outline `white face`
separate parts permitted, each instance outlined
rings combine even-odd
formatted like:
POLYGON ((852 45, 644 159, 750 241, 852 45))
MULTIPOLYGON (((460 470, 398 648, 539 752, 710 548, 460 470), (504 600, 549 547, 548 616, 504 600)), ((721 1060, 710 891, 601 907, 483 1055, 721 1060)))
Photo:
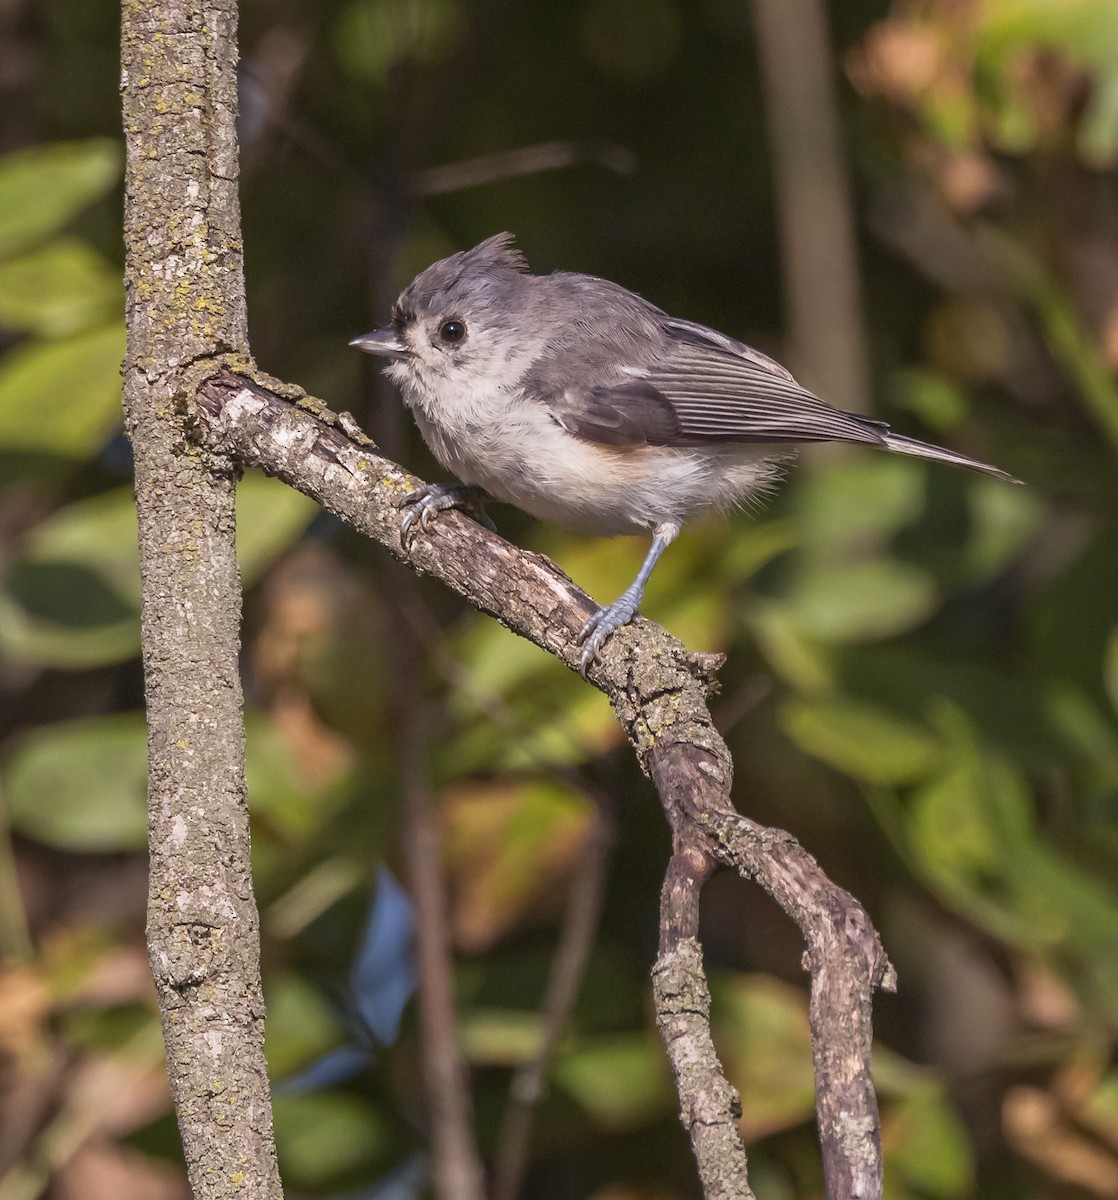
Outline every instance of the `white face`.
POLYGON ((421 407, 434 420, 478 415, 514 387, 530 364, 530 357, 514 325, 514 315, 503 321, 491 304, 481 311, 460 306, 444 311, 413 312, 399 305, 392 314, 399 341, 407 347, 408 353, 387 365, 386 374, 400 387, 408 405, 421 407))

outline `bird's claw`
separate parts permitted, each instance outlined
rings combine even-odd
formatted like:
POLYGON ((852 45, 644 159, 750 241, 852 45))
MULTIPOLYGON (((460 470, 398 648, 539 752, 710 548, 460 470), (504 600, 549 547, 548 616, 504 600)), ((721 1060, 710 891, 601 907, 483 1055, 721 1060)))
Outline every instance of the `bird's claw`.
POLYGON ((583 647, 579 662, 579 673, 585 680, 590 666, 599 659, 602 648, 615 631, 629 623, 637 614, 637 600, 624 593, 617 601, 599 608, 588 620, 576 638, 576 643, 583 647))
POLYGON ((403 546, 408 549, 418 526, 425 533, 429 531, 431 521, 440 513, 452 508, 462 509, 492 532, 496 532, 496 527, 483 508, 483 493, 476 487, 465 485, 425 484, 401 496, 396 502, 397 507, 407 509, 401 521, 400 533, 403 546))

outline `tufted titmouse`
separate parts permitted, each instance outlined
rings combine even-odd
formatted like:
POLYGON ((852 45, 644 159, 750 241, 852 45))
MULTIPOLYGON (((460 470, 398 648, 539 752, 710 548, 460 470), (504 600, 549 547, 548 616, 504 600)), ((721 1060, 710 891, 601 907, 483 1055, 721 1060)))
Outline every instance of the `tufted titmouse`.
POLYGON ((669 316, 622 286, 575 272, 534 277, 507 233, 430 265, 400 294, 388 325, 354 340, 351 346, 392 359, 385 373, 398 385, 435 457, 462 485, 429 485, 409 495, 404 538, 442 509, 462 505, 484 516, 479 504, 488 498, 509 502, 542 519, 597 535, 653 532, 652 544, 636 578, 617 601, 596 611, 581 632, 583 675, 611 634, 635 616, 653 566, 693 512, 710 506, 729 507, 774 487, 787 454, 780 447, 823 441, 857 442, 969 468, 1017 483, 1007 473, 958 453, 893 433, 884 422, 833 408, 796 383, 788 371, 767 356, 710 328, 669 316))

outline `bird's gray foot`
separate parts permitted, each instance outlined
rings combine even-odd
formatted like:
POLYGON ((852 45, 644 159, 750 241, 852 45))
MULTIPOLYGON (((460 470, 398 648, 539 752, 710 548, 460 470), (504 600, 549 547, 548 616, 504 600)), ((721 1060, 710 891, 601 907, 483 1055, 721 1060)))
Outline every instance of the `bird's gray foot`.
POLYGON ((624 592, 614 603, 600 607, 588 620, 576 639, 583 647, 579 662, 579 671, 585 680, 589 668, 599 657, 603 646, 616 630, 627 624, 636 616, 643 589, 632 587, 624 592))
POLYGON ((432 519, 441 512, 453 508, 462 509, 493 533, 497 529, 483 508, 488 497, 482 489, 472 485, 448 484, 425 484, 399 498, 398 507, 407 509, 401 523, 401 539, 405 547, 409 546, 418 526, 424 533, 428 530, 432 519))

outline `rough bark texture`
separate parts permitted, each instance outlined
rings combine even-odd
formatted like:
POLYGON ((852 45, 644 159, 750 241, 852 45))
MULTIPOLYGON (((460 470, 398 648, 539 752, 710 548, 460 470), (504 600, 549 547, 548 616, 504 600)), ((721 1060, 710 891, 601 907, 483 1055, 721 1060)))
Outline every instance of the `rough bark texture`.
POLYGON ((127 153, 125 213, 128 345, 124 373, 125 423, 134 448, 143 586, 143 645, 149 737, 150 876, 148 934, 172 1085, 191 1184, 197 1198, 281 1196, 274 1150, 263 1040, 258 924, 249 864, 241 692, 238 671, 240 587, 235 554, 233 463, 189 443, 184 434, 185 370, 222 352, 248 353, 236 180, 235 4, 125 0, 122 27, 122 94, 127 153))
MULTIPOLYGON (((828 880, 815 862, 787 833, 758 826, 734 810, 730 797, 733 762, 712 722, 706 700, 720 659, 691 653, 663 630, 641 618, 612 637, 589 678, 608 695, 644 769, 655 782, 676 842, 664 888, 661 917, 661 952, 656 974, 657 1010, 680 1086, 681 1104, 707 1197, 749 1196, 743 1149, 736 1135, 737 1097, 722 1074, 706 1029, 706 988, 695 937, 700 884, 720 865, 758 882, 799 925, 807 943, 806 963, 812 975, 811 1013, 820 1133, 829 1198, 881 1197, 882 1167, 877 1108, 869 1072, 871 997, 875 987, 893 987, 892 969, 860 904, 828 880)), ((574 639, 594 606, 548 559, 517 549, 460 513, 446 513, 406 549, 400 542, 399 500, 419 483, 318 402, 285 389, 285 395, 225 370, 199 379, 196 434, 206 446, 277 475, 420 570, 443 580, 481 609, 576 669, 580 650, 574 639)))
POLYGON ((710 997, 703 971, 701 947, 694 938, 684 938, 659 956, 653 975, 653 991, 658 1023, 671 1062, 681 1103, 681 1119, 688 1132, 696 1158, 706 1200, 754 1200, 748 1181, 745 1149, 735 1124, 741 1113, 740 1096, 724 1077, 711 1036, 710 1021, 710 997))
MULTIPOLYGON (((805 965, 811 974, 810 1018, 816 1088, 816 1105, 828 1200, 881 1197, 882 1161, 876 1100, 869 1068, 872 1039, 872 993, 876 989, 894 990, 896 978, 868 916, 856 900, 829 880, 812 857, 786 832, 760 826, 735 811, 730 798, 732 767, 724 745, 701 748, 678 741, 666 746, 662 738, 650 760, 650 770, 674 833, 676 850, 662 896, 659 970, 670 963, 675 973, 690 972, 693 991, 702 966, 686 951, 697 927, 699 887, 715 861, 758 883, 798 925, 806 941, 805 965)), ((715 1089, 722 1072, 715 1059, 718 1077, 711 1076, 707 1086, 715 1089)))

